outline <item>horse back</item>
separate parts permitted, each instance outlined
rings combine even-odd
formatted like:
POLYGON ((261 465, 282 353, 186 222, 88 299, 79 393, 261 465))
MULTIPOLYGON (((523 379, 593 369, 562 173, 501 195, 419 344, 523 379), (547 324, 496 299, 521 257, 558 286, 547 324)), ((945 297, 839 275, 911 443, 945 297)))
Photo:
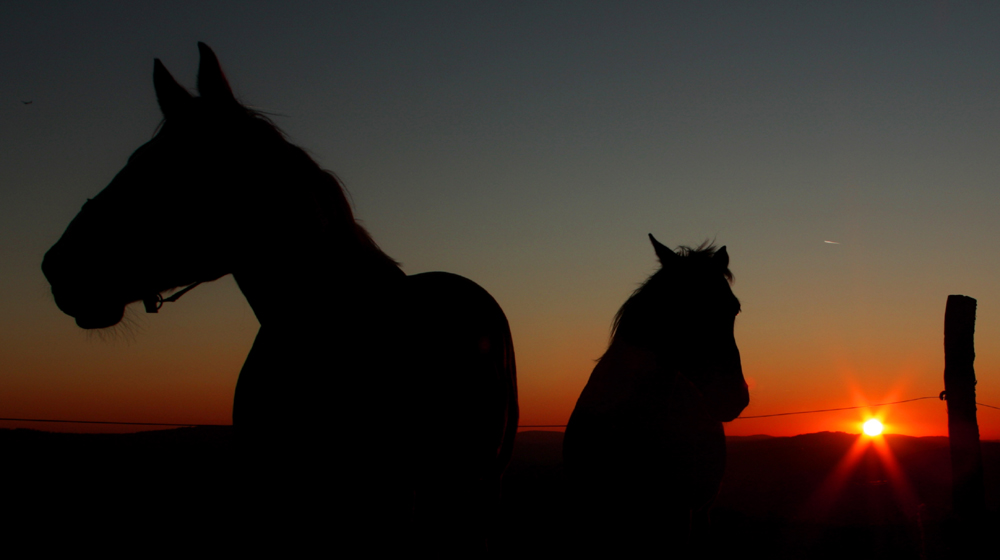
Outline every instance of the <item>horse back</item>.
POLYGON ((343 532, 365 534, 385 524, 413 529, 391 542, 404 543, 411 538, 425 538, 427 547, 445 542, 456 550, 482 548, 489 516, 499 496, 499 479, 509 461, 518 420, 515 359, 509 328, 503 311, 485 290, 463 277, 445 273, 429 273, 406 277, 386 289, 373 289, 339 304, 329 315, 301 324, 262 327, 240 376, 234 408, 234 423, 262 472, 286 473, 302 465, 315 465, 316 474, 306 480, 322 480, 330 487, 319 494, 356 509, 354 524, 343 532))
MULTIPOLYGON (((414 344, 413 360, 409 360, 414 412, 414 418, 420 425, 414 439, 414 451, 419 473, 415 507, 419 518, 438 520, 437 526, 450 525, 457 530, 445 540, 466 539, 477 532, 473 527, 463 531, 457 529, 477 518, 490 517, 499 497, 500 479, 510 459, 518 422, 516 367, 510 330, 504 313, 489 293, 469 279, 449 273, 432 272, 407 277, 408 339, 414 344)), ((440 531, 438 527, 426 527, 424 532, 440 531)))
POLYGON ((407 326, 416 345, 416 393, 420 395, 419 414, 433 429, 448 432, 459 440, 449 445, 468 446, 464 454, 481 465, 488 463, 501 474, 509 459, 518 420, 516 369, 513 346, 508 323, 501 308, 486 290, 464 277, 444 272, 432 272, 407 276, 410 318, 407 326))

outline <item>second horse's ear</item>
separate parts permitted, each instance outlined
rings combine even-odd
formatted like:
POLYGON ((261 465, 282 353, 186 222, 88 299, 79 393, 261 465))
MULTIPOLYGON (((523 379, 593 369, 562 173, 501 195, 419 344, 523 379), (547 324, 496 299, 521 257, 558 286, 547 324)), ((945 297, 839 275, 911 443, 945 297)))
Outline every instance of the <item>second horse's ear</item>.
POLYGON ((159 105, 165 118, 169 118, 183 112, 192 98, 191 94, 179 84, 175 80, 159 59, 154 59, 154 87, 159 105))
POLYGON ((200 59, 197 82, 200 95, 207 100, 225 103, 237 103, 227 80, 224 75, 217 57, 210 47, 199 41, 200 59))
POLYGON ((728 268, 729 262, 729 256, 725 245, 718 250, 714 253, 712 260, 718 267, 724 270, 728 268))
POLYGON ((661 243, 650 233, 648 235, 651 242, 653 244, 654 250, 661 264, 665 266, 673 260, 680 257, 676 253, 661 243))

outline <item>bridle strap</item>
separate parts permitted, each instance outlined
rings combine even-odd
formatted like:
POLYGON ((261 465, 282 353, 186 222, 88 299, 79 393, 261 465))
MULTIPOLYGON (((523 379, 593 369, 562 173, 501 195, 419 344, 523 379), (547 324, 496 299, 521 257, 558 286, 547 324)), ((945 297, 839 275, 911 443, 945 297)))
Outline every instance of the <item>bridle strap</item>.
POLYGON ((199 281, 192 284, 164 299, 161 294, 157 293, 154 295, 143 299, 146 313, 157 313, 164 303, 168 303, 177 301, 183 295, 203 282, 199 281))

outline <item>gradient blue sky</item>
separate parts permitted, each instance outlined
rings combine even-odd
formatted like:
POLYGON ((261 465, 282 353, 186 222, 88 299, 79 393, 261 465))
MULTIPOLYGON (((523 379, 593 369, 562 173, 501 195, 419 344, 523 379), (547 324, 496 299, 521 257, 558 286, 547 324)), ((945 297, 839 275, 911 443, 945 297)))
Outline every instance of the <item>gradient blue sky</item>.
MULTIPOLYGON (((214 47, 238 96, 247 104, 273 113, 275 122, 348 186, 356 211, 381 246, 411 273, 447 269, 486 286, 507 312, 517 348, 523 423, 563 423, 602 350, 614 311, 656 265, 647 232, 672 246, 712 239, 728 246, 744 311, 737 322, 737 338, 753 393, 748 415, 934 395, 941 389, 943 312, 947 294, 962 293, 979 299, 977 342, 980 401, 1000 405, 1000 305, 996 249, 1000 167, 1000 4, 941 2, 596 3, 574 2, 267 3, 21 2, 0 7, 0 416, 207 422, 228 422, 235 379, 258 325, 230 278, 200 288, 154 317, 134 312, 132 331, 111 336, 86 335, 56 309, 39 268, 42 256, 84 202, 107 184, 135 148, 150 138, 160 118, 152 87, 152 59, 159 56, 181 83, 194 86, 198 40, 214 47)), ((826 429, 859 430, 857 413, 735 422, 729 433, 791 434, 826 429)), ((917 435, 946 433, 943 404, 926 400, 884 412, 889 429, 917 435)), ((1000 412, 982 410, 983 436, 1000 439, 1000 412)), ((183 184, 164 198, 198 199, 183 184)))

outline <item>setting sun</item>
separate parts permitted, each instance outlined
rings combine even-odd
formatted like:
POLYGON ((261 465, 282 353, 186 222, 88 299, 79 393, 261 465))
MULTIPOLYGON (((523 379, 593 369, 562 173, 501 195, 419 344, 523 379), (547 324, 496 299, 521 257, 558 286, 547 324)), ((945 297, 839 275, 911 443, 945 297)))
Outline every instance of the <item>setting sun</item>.
POLYGON ((883 425, 879 420, 875 419, 870 419, 863 424, 863 430, 866 435, 871 436, 876 436, 881 434, 883 430, 883 425))

